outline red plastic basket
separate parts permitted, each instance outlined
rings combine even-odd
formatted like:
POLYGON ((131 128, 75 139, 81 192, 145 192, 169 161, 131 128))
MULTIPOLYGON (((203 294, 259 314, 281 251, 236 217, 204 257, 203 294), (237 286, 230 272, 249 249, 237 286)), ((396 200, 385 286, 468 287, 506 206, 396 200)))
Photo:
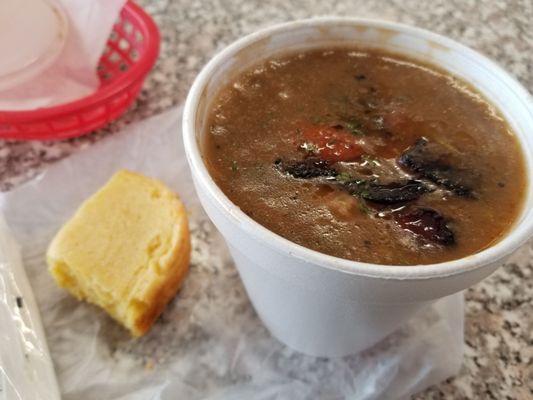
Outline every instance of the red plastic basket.
POLYGON ((56 140, 80 136, 105 125, 125 112, 138 95, 146 76, 153 66, 159 53, 159 32, 152 18, 131 1, 127 1, 108 41, 106 49, 99 62, 98 69, 100 80, 100 87, 96 92, 82 99, 58 106, 27 111, 0 111, 0 138, 23 140, 56 140))

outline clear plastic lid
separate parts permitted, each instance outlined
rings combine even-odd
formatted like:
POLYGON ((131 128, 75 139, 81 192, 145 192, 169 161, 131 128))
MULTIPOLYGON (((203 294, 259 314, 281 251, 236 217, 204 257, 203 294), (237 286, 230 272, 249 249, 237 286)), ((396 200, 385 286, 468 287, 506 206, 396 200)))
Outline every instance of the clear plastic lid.
POLYGON ((64 12, 55 0, 0 0, 0 90, 8 89, 25 82, 37 75, 53 63, 61 52, 66 41, 68 30, 68 21, 64 12))

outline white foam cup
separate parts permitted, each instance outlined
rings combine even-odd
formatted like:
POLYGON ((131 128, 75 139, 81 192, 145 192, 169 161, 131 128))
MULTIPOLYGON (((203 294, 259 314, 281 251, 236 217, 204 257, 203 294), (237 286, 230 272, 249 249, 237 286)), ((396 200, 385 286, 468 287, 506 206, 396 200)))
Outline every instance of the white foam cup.
POLYGON ((463 290, 490 275, 520 246, 533 234, 533 188, 531 184, 533 160, 533 101, 528 92, 501 68, 482 55, 452 40, 425 30, 385 21, 329 17, 292 22, 268 28, 240 39, 223 50, 208 63, 197 77, 188 95, 183 116, 183 139, 196 190, 207 213, 226 240, 248 294, 260 318, 273 335, 292 348, 308 354, 320 356, 341 356, 358 352, 372 345, 393 331, 420 309, 438 299, 463 290), (210 106, 219 89, 238 74, 262 60, 281 53, 333 45, 357 46, 383 49, 436 65, 470 83, 500 110, 518 137, 527 162, 528 185, 525 204, 515 224, 503 239, 488 249, 461 259, 432 265, 401 266, 369 264, 332 257, 300 246, 270 231, 250 218, 226 197, 210 176, 202 157, 202 144, 210 106))

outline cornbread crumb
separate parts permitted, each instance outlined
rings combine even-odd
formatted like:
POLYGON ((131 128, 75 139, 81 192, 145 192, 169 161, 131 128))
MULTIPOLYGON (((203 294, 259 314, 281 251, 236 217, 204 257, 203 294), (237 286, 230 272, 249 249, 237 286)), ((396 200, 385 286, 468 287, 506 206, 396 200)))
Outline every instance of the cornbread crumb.
POLYGON ((148 330, 180 287, 188 270, 190 255, 190 239, 185 208, 177 196, 159 181, 131 172, 123 170, 116 173, 105 186, 83 203, 74 215, 59 231, 48 248, 47 259, 50 271, 58 285, 66 289, 77 298, 100 306, 130 331, 133 336, 141 336, 148 330))

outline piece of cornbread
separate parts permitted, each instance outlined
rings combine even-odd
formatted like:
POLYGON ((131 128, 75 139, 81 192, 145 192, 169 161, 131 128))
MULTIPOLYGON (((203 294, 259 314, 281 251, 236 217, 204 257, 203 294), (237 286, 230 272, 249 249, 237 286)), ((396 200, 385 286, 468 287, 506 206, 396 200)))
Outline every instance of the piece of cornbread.
POLYGON ((83 203, 74 215, 59 231, 48 248, 47 259, 50 271, 60 287, 66 288, 76 297, 100 306, 130 331, 133 336, 141 336, 147 331, 179 288, 188 270, 190 255, 190 241, 185 208, 177 196, 159 181, 131 172, 123 170, 116 173, 105 186, 83 203))

